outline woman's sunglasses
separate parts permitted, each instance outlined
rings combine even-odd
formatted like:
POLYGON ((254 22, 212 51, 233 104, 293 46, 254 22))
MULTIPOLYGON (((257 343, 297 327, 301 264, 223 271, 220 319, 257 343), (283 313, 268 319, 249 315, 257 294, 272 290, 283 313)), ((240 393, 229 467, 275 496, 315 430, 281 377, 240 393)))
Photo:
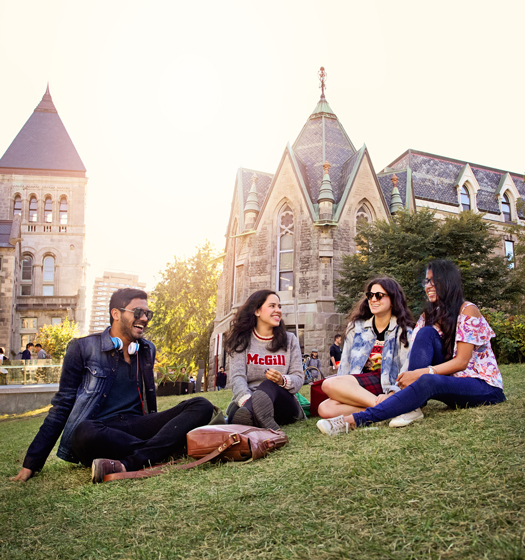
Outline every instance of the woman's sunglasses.
POLYGON ((365 295, 366 297, 369 301, 372 300, 375 295, 376 300, 379 301, 384 297, 387 296, 388 298, 388 294, 380 292, 366 292, 365 295))
POLYGON ((422 281, 422 286, 424 289, 427 285, 434 286, 435 286, 433 279, 434 278, 424 278, 422 281))

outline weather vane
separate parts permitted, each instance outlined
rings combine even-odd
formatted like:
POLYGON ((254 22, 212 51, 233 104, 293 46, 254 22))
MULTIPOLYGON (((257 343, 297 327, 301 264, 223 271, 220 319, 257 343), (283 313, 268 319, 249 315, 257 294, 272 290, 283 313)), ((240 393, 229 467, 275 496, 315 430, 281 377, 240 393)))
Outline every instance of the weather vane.
POLYGON ((325 82, 327 77, 327 74, 324 68, 325 67, 321 67, 319 73, 318 71, 318 75, 320 82, 320 86, 319 86, 322 90, 322 96, 320 97, 324 98, 325 97, 324 92, 326 86, 325 82))

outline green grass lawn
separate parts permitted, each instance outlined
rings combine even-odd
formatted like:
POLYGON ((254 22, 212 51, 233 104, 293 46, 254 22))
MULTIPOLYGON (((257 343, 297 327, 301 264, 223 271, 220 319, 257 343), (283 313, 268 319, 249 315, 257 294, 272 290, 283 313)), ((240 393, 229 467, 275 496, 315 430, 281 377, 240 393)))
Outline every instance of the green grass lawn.
MULTIPOLYGON (((44 416, 0 420, 0 559, 174 559, 181 558, 210 559, 307 559, 366 558, 389 559, 456 558, 525 559, 525 365, 502 367, 508 401, 497 406, 453 411, 434 401, 425 410, 425 420, 403 429, 390 429, 386 423, 378 425, 380 430, 361 430, 329 439, 317 430, 314 418, 285 428, 291 444, 257 462, 209 465, 188 471, 173 472, 156 478, 92 485, 89 470, 50 457, 42 473, 24 485, 7 480, 18 472, 27 448, 44 416)), ((205 394, 211 401, 226 409, 231 391, 205 394)), ((175 405, 181 397, 159 398, 160 410, 175 405)))

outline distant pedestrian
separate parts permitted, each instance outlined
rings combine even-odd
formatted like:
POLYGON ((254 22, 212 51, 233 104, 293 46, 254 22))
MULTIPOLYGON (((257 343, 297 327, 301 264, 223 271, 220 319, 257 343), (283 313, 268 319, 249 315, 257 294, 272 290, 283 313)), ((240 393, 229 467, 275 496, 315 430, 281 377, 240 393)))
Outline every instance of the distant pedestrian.
POLYGON ((38 343, 35 345, 35 349, 37 352, 37 359, 49 359, 50 357, 50 355, 45 351, 40 343, 38 343))
POLYGON ((224 390, 226 386, 227 380, 227 376, 225 372, 224 367, 221 366, 218 371, 217 374, 217 390, 224 390))
POLYGON ((23 351, 21 360, 22 359, 25 360, 31 360, 32 356, 31 352, 34 347, 34 345, 33 343, 30 343, 26 344, 26 349, 23 351))
POLYGON ((336 334, 334 338, 334 344, 330 348, 330 365, 332 366, 333 370, 337 370, 339 368, 341 357, 342 351, 340 347, 342 341, 342 337, 340 334, 336 334))

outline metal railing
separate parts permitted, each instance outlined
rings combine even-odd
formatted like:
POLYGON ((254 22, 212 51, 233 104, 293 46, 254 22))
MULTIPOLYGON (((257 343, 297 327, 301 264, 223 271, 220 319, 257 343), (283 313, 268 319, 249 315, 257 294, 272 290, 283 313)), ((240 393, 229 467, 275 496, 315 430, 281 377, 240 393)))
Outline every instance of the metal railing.
POLYGON ((59 381, 63 360, 61 359, 57 360, 53 359, 39 360, 16 360, 4 361, 0 366, 0 385, 21 385, 41 384, 58 383, 59 381))

